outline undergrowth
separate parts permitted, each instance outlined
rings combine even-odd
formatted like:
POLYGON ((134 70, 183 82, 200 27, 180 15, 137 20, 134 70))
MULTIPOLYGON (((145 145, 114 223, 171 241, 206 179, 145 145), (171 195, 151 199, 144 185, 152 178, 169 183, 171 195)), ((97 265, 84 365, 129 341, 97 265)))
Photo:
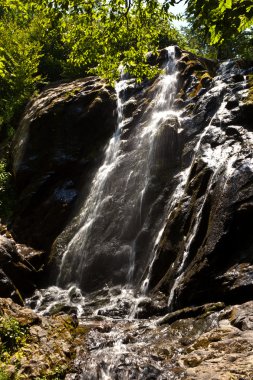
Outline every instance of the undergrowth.
MULTIPOLYGON (((26 343, 28 335, 28 329, 20 324, 19 321, 12 317, 1 316, 0 319, 0 362, 1 366, 0 371, 0 380, 10 380, 14 378, 7 371, 8 365, 12 364, 11 360, 14 354, 19 358, 19 351, 26 343)), ((16 361, 15 366, 19 366, 16 361)))
POLYGON ((10 377, 4 370, 0 369, 0 380, 10 380, 10 377))
POLYGON ((21 325, 15 318, 9 317, 0 317, 0 338, 1 342, 0 349, 0 359, 5 360, 22 346, 26 343, 27 335, 28 331, 27 328, 21 325))

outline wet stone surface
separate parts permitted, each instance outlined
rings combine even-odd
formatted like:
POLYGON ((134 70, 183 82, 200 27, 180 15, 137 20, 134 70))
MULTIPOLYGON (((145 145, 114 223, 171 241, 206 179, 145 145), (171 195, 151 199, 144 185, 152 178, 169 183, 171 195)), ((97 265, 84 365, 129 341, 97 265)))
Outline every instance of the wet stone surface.
POLYGON ((157 320, 135 321, 95 320, 88 322, 83 319, 80 323, 85 325, 89 324, 90 331, 87 335, 83 350, 75 360, 73 372, 66 376, 66 380, 77 380, 81 379, 94 380, 170 380, 177 380, 181 379, 190 380, 232 380, 251 380, 253 375, 253 336, 251 330, 245 331, 234 326, 234 321, 239 318, 252 315, 252 302, 246 304, 233 307, 221 311, 200 316, 196 318, 181 319, 169 325, 158 326, 157 320))
MULTIPOLYGON (((61 316, 64 310, 72 315, 72 322, 75 315, 79 312, 79 318, 76 324, 79 331, 85 331, 78 336, 74 352, 75 353, 64 378, 68 380, 193 380, 232 380, 253 380, 253 337, 252 332, 253 310, 253 301, 238 305, 225 307, 223 303, 212 303, 171 312, 165 315, 148 317, 144 305, 151 304, 150 298, 136 295, 131 289, 107 288, 87 296, 83 296, 77 288, 73 287, 67 291, 54 287, 46 290, 47 296, 38 294, 29 301, 42 313, 49 315, 57 314, 61 316), (52 306, 52 298, 58 291, 58 300, 52 306), (147 319, 136 319, 145 312, 147 319)), ((153 304, 163 306, 165 301, 161 295, 153 299, 153 304)))

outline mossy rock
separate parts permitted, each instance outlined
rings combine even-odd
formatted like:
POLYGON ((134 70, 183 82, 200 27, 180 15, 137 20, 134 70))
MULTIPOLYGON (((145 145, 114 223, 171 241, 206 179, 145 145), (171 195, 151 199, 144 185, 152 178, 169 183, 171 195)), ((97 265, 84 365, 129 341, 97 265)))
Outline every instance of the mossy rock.
POLYGON ((0 345, 0 380, 10 379, 11 380, 44 380, 42 379, 53 380, 64 379, 66 374, 70 369, 76 354, 77 347, 83 345, 88 329, 86 326, 77 326, 70 315, 60 315, 48 317, 40 317, 30 310, 17 305, 10 300, 0 299, 1 305, 2 315, 0 319, 0 327, 2 326, 0 333, 2 345, 0 345))

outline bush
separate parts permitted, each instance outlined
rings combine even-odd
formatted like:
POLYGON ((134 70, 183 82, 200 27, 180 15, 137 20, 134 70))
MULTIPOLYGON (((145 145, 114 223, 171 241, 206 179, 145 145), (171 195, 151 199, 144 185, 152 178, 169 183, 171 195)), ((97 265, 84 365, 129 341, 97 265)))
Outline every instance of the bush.
POLYGON ((38 42, 31 41, 31 31, 28 29, 24 30, 18 25, 16 21, 7 18, 1 20, 0 29, 1 40, 0 43, 0 85, 1 89, 0 108, 0 124, 6 125, 10 126, 13 118, 22 111, 24 105, 34 91, 36 86, 40 79, 40 75, 38 73, 38 67, 41 55, 40 54, 41 47, 38 42))
POLYGON ((27 328, 21 326, 19 322, 14 318, 10 317, 1 317, 0 322, 0 330, 1 348, 0 353, 1 357, 11 354, 14 352, 25 343, 26 339, 27 332, 27 328))

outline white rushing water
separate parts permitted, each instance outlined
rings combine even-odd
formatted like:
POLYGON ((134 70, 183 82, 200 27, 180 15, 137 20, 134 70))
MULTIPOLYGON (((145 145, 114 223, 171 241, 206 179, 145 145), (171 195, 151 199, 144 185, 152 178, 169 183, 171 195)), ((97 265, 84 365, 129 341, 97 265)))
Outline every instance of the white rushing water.
POLYGON ((57 285, 65 288, 75 284, 85 291, 103 287, 106 283, 132 285, 140 279, 153 250, 158 233, 162 226, 161 214, 154 219, 151 213, 155 214, 156 201, 162 194, 165 185, 159 185, 159 171, 171 171, 164 156, 170 148, 164 144, 173 138, 177 140, 177 132, 178 121, 176 113, 172 111, 172 104, 176 93, 177 81, 177 75, 175 71, 175 56, 174 47, 167 48, 168 60, 164 68, 164 73, 158 78, 157 91, 140 123, 132 128, 130 137, 126 140, 122 139, 121 132, 128 124, 131 119, 124 116, 124 109, 133 98, 129 100, 124 94, 133 83, 132 79, 127 79, 123 76, 116 86, 118 117, 117 128, 106 149, 104 162, 98 170, 93 180, 90 193, 82 207, 75 227, 76 231, 63 253, 57 285))

